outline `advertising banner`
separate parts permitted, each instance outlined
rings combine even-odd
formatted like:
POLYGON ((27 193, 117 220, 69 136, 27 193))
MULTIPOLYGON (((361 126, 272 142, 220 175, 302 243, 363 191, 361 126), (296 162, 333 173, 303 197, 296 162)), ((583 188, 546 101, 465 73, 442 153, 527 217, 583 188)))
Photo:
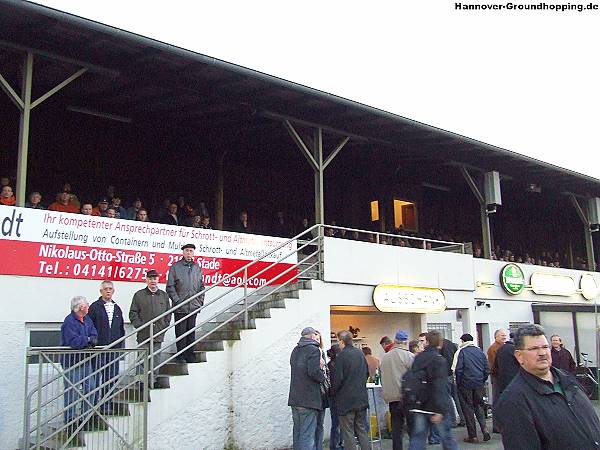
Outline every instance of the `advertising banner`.
MULTIPOLYGON (((287 239, 239 233, 90 216, 6 206, 0 206, 0 275, 14 275, 61 278, 127 281, 143 282, 147 270, 154 269, 160 273, 160 282, 165 282, 170 266, 182 257, 181 246, 190 242, 196 246, 196 262, 202 267, 205 285, 215 285, 226 276, 250 262, 265 255, 284 243, 287 239)), ((284 256, 293 253, 289 257, 269 268, 249 283, 250 288, 260 287, 296 263, 295 243, 290 243, 248 268, 248 277, 253 276, 284 256)), ((295 270, 290 270, 273 284, 280 284, 295 277, 295 270)), ((243 272, 228 281, 225 286, 237 285, 243 278, 243 272)))

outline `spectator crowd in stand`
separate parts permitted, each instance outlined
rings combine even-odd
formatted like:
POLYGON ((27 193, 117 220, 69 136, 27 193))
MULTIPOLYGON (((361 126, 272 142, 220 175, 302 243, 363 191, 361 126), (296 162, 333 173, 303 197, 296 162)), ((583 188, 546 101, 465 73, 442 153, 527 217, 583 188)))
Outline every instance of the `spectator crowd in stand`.
MULTIPOLYGON (((66 181, 55 196, 44 202, 44 196, 38 191, 32 191, 29 195, 24 207, 35 209, 47 209, 53 211, 158 223, 207 229, 213 229, 210 215, 204 202, 200 202, 194 205, 183 196, 179 196, 176 200, 165 198, 160 205, 151 209, 144 205, 141 198, 133 197, 127 208, 124 203, 124 199, 116 193, 114 186, 109 185, 105 194, 92 201, 88 199, 81 199, 73 192, 71 184, 66 181)), ((374 232, 364 233, 336 228, 336 222, 332 221, 331 226, 325 229, 325 236, 402 247, 430 249, 445 245, 434 241, 459 243, 468 242, 469 238, 453 235, 441 230, 430 229, 426 231, 416 232, 400 228, 385 231, 377 236, 374 232)), ((555 250, 544 250, 536 252, 518 254, 513 250, 496 245, 491 254, 492 260, 559 268, 572 268, 580 270, 588 270, 585 258, 575 255, 571 264, 566 254, 555 250)), ((298 235, 312 226, 306 216, 297 224, 287 221, 284 211, 277 211, 269 225, 261 227, 256 226, 251 219, 247 210, 242 210, 228 229, 230 231, 286 237, 298 235)), ((3 176, 0 180, 0 205, 14 206, 16 202, 15 193, 9 177, 3 176)), ((473 246, 473 257, 483 258, 483 252, 480 244, 476 241, 473 246)))

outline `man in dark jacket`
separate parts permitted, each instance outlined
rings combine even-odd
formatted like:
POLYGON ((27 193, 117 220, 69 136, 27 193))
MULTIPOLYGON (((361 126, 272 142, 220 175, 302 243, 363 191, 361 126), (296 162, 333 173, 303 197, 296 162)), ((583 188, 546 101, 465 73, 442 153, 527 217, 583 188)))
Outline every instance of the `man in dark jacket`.
POLYGON ((510 333, 510 340, 497 350, 495 358, 495 367, 497 390, 498 399, 519 371, 520 366, 514 355, 515 347, 513 340, 513 333, 510 333))
POLYGON ((430 423, 435 425, 439 432, 442 446, 444 450, 458 450, 458 446, 452 433, 452 419, 450 394, 448 388, 447 363, 439 352, 443 345, 443 340, 440 331, 431 331, 426 334, 426 341, 427 345, 424 351, 416 355, 411 370, 415 372, 425 371, 426 389, 426 398, 422 399, 423 405, 420 411, 413 410, 412 427, 410 438, 409 450, 424 450, 426 446, 429 427, 430 423))
POLYGON ((567 449, 588 450, 600 450, 600 423, 591 403, 571 374, 552 367, 550 348, 542 327, 530 324, 518 329, 515 334, 515 355, 521 366, 519 372, 500 398, 494 412, 497 418, 505 450, 563 450, 567 449))
POLYGON ((464 414, 461 407, 456 384, 454 379, 452 367, 455 354, 458 348, 457 345, 448 339, 444 338, 442 347, 440 353, 444 358, 446 360, 448 377, 451 396, 453 402, 460 417, 453 419, 459 421, 459 425, 464 426, 465 422, 464 414))
POLYGON ((195 340, 195 333, 191 332, 182 338, 180 336, 195 328, 197 315, 203 305, 204 294, 198 296, 186 304, 186 300, 204 290, 203 276, 201 268, 194 260, 194 253, 196 248, 194 244, 187 244, 182 246, 183 258, 172 265, 169 271, 167 280, 166 291, 171 299, 173 307, 180 305, 174 313, 175 324, 176 344, 178 353, 177 362, 196 362, 192 345, 195 340))
POLYGON ((338 335, 339 344, 342 349, 336 359, 336 367, 333 375, 332 386, 336 399, 336 404, 339 418, 344 450, 352 450, 356 448, 355 433, 358 438, 361 449, 371 448, 366 427, 367 419, 368 397, 366 383, 368 376, 368 367, 362 351, 354 347, 352 334, 348 331, 340 331, 338 335))
MULTIPOLYGON (((92 394, 96 386, 89 352, 66 353, 61 360, 65 375, 64 386, 64 411, 65 425, 76 419, 76 408, 81 407, 80 417, 84 421, 90 409, 90 404, 95 405, 96 394, 92 394)), ((61 328, 61 346, 68 347, 75 350, 82 350, 96 346, 98 336, 92 320, 88 317, 89 303, 85 297, 78 296, 71 299, 71 313, 65 318, 61 328)))
POLYGON ((561 337, 558 335, 551 335, 551 341, 552 349, 551 347, 552 365, 553 367, 575 374, 577 366, 571 354, 568 350, 564 348, 561 337))
POLYGON ((325 362, 322 358, 316 335, 317 331, 311 327, 306 327, 302 331, 300 340, 292 352, 290 359, 291 377, 288 404, 292 408, 293 426, 293 450, 314 450, 316 446, 315 437, 316 439, 317 416, 324 408, 320 386, 325 380, 324 370, 325 362))
MULTIPOLYGON (((119 339, 125 335, 123 314, 121 308, 113 301, 114 289, 114 284, 110 281, 103 281, 100 286, 100 297, 94 302, 90 306, 88 315, 93 322, 98 334, 98 345, 108 345, 119 339)), ((110 414, 112 410, 113 404, 110 394, 115 382, 114 378, 119 374, 119 353, 114 353, 101 353, 95 361, 95 371, 97 371, 96 385, 101 388, 98 394, 100 407, 103 412, 110 414)), ((114 347, 119 348, 124 348, 124 342, 121 342, 114 347)))
POLYGON ((464 333, 461 337, 462 344, 458 356, 455 371, 456 381, 461 405, 465 418, 468 436, 464 441, 470 443, 478 443, 475 421, 476 417, 481 429, 484 441, 490 440, 490 435, 487 431, 485 417, 483 407, 483 398, 485 394, 485 383, 489 375, 489 369, 487 357, 483 351, 474 344, 472 335, 464 333))
MULTIPOLYGON (((140 290, 135 293, 133 297, 129 313, 129 318, 133 326, 137 329, 161 315, 170 309, 169 299, 167 293, 158 288, 159 275, 156 270, 152 269, 147 271, 146 276, 146 288, 140 290)), ((155 366, 161 362, 160 354, 159 352, 165 336, 164 330, 168 327, 171 321, 171 313, 154 322, 152 327, 153 335, 153 361, 155 366)), ((146 326, 137 332, 137 341, 140 347, 147 348, 150 352, 150 327, 146 326)), ((158 381, 154 382, 156 383, 149 385, 155 388, 162 387, 158 381)))

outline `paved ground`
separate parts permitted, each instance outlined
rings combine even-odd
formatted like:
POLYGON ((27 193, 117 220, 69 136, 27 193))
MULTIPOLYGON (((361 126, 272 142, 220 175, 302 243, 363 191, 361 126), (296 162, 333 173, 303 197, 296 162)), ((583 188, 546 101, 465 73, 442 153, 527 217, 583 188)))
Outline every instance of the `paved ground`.
MULTIPOLYGON (((469 450, 467 449, 503 450, 500 434, 491 434, 492 438, 490 441, 484 443, 474 444, 469 444, 462 441, 467 436, 466 427, 453 428, 454 435, 458 443, 459 448, 469 450)), ((383 439, 381 449, 386 450, 392 450, 392 441, 389 439, 383 439)), ((442 445, 430 445, 426 448, 433 450, 442 449, 442 445)), ((378 442, 373 443, 373 450, 380 450, 380 446, 378 442)), ((408 449, 408 438, 405 436, 404 449, 408 449)), ((488 429, 491 430, 491 418, 488 422, 488 429)), ((479 428, 478 431, 478 436, 481 440, 482 437, 479 428)))
MULTIPOLYGON (((491 434, 492 439, 488 442, 476 444, 469 444, 462 441, 467 436, 466 427, 453 428, 454 435, 458 443, 459 448, 467 450, 471 449, 476 450, 476 449, 495 450, 503 450, 503 446, 501 440, 501 436, 498 434, 491 434)), ((392 441, 388 439, 383 439, 381 448, 378 442, 373 443, 373 450, 392 450, 392 441)), ((431 450, 440 450, 442 449, 441 445, 429 445, 427 448, 431 450)), ((594 406, 598 415, 600 416, 600 404, 596 401, 594 401, 594 406)), ((489 430, 492 430, 491 419, 488 419, 487 424, 489 430)), ((408 439, 406 436, 404 443, 404 448, 408 449, 408 439)), ((478 438, 481 439, 482 437, 479 429, 477 429, 478 433, 478 438)))

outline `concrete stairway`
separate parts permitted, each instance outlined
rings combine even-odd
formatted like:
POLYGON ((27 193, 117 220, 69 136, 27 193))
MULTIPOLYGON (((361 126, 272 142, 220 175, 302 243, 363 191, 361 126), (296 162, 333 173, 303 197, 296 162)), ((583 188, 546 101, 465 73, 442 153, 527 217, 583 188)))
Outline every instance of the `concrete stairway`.
MULTIPOLYGON (((160 368, 156 380, 161 387, 152 387, 148 394, 148 401, 152 402, 153 390, 170 390, 172 378, 189 376, 189 366, 195 364, 202 364, 207 362, 207 354, 211 352, 218 352, 223 351, 227 342, 241 340, 241 330, 251 330, 256 328, 256 319, 266 319, 271 318, 271 309, 282 309, 286 307, 285 299, 300 299, 300 290, 311 290, 311 281, 307 279, 284 287, 275 292, 265 293, 265 288, 261 289, 262 294, 253 294, 248 297, 247 303, 251 304, 261 297, 266 296, 256 304, 248 309, 248 322, 246 327, 243 311, 245 305, 241 303, 232 306, 225 312, 221 313, 214 319, 202 325, 196 332, 196 339, 201 338, 194 347, 195 362, 169 362, 160 368), (235 316, 232 320, 223 326, 223 322, 235 316)), ((113 413, 106 418, 114 426, 123 429, 123 422, 138 416, 142 413, 140 401, 142 394, 140 387, 142 376, 135 376, 124 381, 132 385, 115 397, 113 413)), ((104 421, 94 421, 75 437, 67 448, 79 449, 111 448, 105 446, 109 440, 105 434, 112 433, 104 421)), ((52 449, 59 448, 64 444, 66 436, 60 435, 43 448, 52 449)), ((124 426, 132 433, 141 425, 136 423, 124 426)), ((167 349, 163 355, 173 355, 167 349)), ((273 287, 265 287, 271 291, 273 287)))

